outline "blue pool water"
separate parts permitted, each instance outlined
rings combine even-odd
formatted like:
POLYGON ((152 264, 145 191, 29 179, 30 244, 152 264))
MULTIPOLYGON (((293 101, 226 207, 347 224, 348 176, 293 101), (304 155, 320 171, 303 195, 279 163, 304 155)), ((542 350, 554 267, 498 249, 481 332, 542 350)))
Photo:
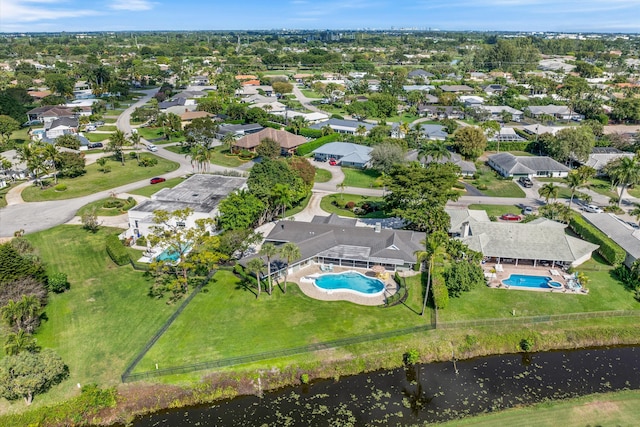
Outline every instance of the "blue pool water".
MULTIPOLYGON (((171 248, 167 248, 155 258, 158 261, 175 261, 179 260, 180 256, 179 252, 171 248)), ((184 248, 185 246, 188 250, 189 245, 185 245, 184 248)))
POLYGON ((526 275, 512 274, 506 279, 502 281, 505 285, 518 287, 537 288, 547 289, 552 288, 559 288, 562 286, 559 284, 555 285, 551 285, 548 283, 557 283, 552 281, 551 277, 542 276, 526 275))
POLYGON ((384 285, 380 280, 371 278, 356 272, 344 272, 346 273, 334 274, 324 274, 315 279, 315 284, 320 288, 327 290, 349 290, 369 295, 379 293, 384 290, 384 285))

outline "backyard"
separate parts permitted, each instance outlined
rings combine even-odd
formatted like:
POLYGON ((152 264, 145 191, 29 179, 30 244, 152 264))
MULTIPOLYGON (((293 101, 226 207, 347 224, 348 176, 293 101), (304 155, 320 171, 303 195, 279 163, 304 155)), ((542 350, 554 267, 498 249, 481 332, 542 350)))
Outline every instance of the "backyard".
MULTIPOLYGON (((134 182, 166 173, 177 169, 179 165, 168 160, 149 154, 141 154, 141 158, 150 157, 158 159, 158 165, 147 167, 139 166, 135 160, 128 159, 123 166, 109 155, 107 164, 112 170, 107 173, 102 172, 101 167, 96 163, 86 166, 86 173, 80 177, 59 179, 57 183, 66 185, 66 191, 57 191, 53 185, 42 190, 39 186, 33 185, 25 188, 22 194, 23 199, 28 202, 67 199, 84 196, 134 182)), ((49 182, 53 184, 53 180, 49 182)))
POLYGON ((348 187, 371 188, 381 188, 382 186, 378 179, 382 175, 378 171, 371 169, 357 169, 344 167, 342 170, 345 176, 344 185, 348 187))

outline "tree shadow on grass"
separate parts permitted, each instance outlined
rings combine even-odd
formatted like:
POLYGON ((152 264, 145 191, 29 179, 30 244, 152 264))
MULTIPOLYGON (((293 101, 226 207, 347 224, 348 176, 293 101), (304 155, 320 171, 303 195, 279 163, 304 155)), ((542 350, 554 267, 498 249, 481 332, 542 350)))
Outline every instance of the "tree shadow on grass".
POLYGON ((242 279, 236 284, 235 289, 237 290, 241 290, 252 293, 253 295, 257 297, 256 285, 250 281, 246 279, 242 279))

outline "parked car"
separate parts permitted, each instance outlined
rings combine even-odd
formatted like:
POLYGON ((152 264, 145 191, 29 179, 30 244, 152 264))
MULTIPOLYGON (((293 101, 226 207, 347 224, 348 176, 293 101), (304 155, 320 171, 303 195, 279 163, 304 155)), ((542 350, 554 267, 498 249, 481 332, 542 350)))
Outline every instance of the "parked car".
POLYGON ((583 207, 583 210, 590 213, 602 213, 604 212, 603 209, 598 206, 590 204, 583 207))
POLYGON ((500 218, 501 220, 508 221, 520 221, 521 219, 521 217, 520 216, 515 214, 507 213, 508 214, 503 214, 500 218))
POLYGON ((156 184, 161 183, 166 181, 166 179, 162 177, 155 177, 150 180, 151 185, 152 184, 156 184))
POLYGON ((332 166, 336 166, 337 164, 337 163, 336 159, 332 158, 329 160, 329 164, 332 166))
POLYGON ((105 125, 105 122, 103 121, 96 121, 92 123, 96 126, 100 126, 105 125))
POLYGON ((99 142, 94 142, 96 143, 90 143, 86 146, 90 149, 99 148, 103 148, 103 143, 99 142))
POLYGON ((98 128, 94 125, 88 125, 85 127, 85 131, 87 132, 94 131, 98 128))
POLYGON ((151 151, 152 152, 157 152, 158 150, 157 146, 156 146, 153 144, 148 144, 147 146, 147 150, 151 151))
POLYGON ((520 177, 518 180, 518 182, 524 187, 526 188, 530 188, 534 185, 533 184, 530 178, 526 177, 520 177))
POLYGON ((522 211, 523 215, 529 215, 533 214, 533 208, 529 206, 523 206, 522 211))

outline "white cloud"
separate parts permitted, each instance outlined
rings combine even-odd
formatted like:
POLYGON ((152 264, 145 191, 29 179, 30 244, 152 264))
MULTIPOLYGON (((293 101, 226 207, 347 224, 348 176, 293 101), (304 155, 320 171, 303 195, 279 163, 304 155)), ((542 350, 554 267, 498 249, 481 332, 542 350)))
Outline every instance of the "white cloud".
POLYGON ((108 6, 112 9, 117 10, 140 11, 153 9, 154 3, 150 1, 146 0, 115 0, 108 6))
POLYGON ((99 11, 87 9, 71 8, 61 8, 57 7, 62 2, 53 0, 2 0, 2 13, 1 20, 4 26, 6 22, 13 24, 23 22, 34 22, 55 20, 65 18, 71 18, 97 15, 101 14, 99 11), (42 4, 42 6, 34 6, 26 3, 42 4), (56 7, 48 6, 50 5, 56 5, 56 7))

